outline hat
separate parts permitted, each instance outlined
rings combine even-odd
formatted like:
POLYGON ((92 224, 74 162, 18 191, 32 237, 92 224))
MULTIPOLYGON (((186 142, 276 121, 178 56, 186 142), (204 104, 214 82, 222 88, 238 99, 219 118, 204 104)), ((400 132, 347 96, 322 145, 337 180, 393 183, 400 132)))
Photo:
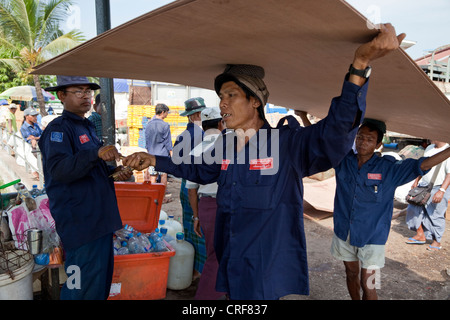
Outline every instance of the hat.
POLYGON ((25 116, 34 116, 39 114, 34 108, 30 107, 26 109, 25 108, 24 115, 25 116))
POLYGON ((45 91, 58 91, 62 90, 67 87, 81 85, 89 85, 92 90, 96 90, 101 88, 98 84, 90 82, 87 78, 88 77, 76 76, 57 76, 57 86, 45 88, 45 91))
POLYGON ((201 121, 207 121, 211 120, 222 119, 221 113, 219 108, 215 107, 211 107, 209 108, 205 108, 201 113, 201 121))
POLYGON ((362 125, 366 125, 367 124, 371 125, 371 126, 376 128, 384 134, 386 133, 386 126, 385 122, 378 120, 369 118, 365 118, 362 125))
POLYGON ((12 102, 9 106, 9 109, 13 109, 13 108, 17 109, 17 105, 13 103, 12 102))
POLYGON ((206 106, 203 98, 199 97, 195 97, 197 98, 192 98, 185 101, 185 111, 181 113, 180 112, 180 116, 188 116, 201 111, 206 108, 206 106))
POLYGON ((256 95, 260 101, 263 108, 266 104, 269 96, 268 90, 263 80, 265 73, 264 69, 260 66, 239 64, 240 65, 229 65, 225 68, 224 72, 216 77, 214 85, 216 93, 219 95, 220 89, 223 83, 229 81, 233 81, 239 84, 239 83, 243 85, 250 91, 256 95))

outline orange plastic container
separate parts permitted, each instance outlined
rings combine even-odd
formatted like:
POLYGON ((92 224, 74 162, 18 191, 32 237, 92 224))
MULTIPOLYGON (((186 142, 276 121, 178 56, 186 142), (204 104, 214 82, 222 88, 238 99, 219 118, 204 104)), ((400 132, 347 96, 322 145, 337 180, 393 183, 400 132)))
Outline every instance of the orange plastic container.
MULTIPOLYGON (((176 254, 172 247, 170 252, 136 254, 122 255, 114 256, 114 271, 109 300, 155 300, 165 298, 166 294, 167 282, 170 257, 176 254)), ((159 215, 165 191, 164 184, 151 184, 150 182, 136 183, 116 182, 115 187, 119 210, 123 224, 128 224, 139 231, 144 232, 151 232, 157 227, 159 215)))

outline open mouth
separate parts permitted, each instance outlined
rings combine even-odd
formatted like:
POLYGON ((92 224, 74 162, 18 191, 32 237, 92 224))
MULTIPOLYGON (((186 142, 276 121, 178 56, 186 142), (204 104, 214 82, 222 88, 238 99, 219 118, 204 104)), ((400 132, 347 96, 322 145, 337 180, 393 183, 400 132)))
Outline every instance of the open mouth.
POLYGON ((224 113, 222 116, 223 119, 225 120, 232 115, 228 113, 224 113))

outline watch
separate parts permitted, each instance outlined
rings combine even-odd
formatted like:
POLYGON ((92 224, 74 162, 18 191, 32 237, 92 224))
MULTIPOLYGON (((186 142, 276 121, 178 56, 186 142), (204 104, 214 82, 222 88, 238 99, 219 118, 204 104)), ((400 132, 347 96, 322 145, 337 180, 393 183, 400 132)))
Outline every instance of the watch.
POLYGON ((358 69, 354 68, 352 64, 351 64, 349 68, 349 73, 352 74, 359 76, 366 79, 369 78, 372 70, 372 68, 373 67, 369 66, 363 70, 358 69))

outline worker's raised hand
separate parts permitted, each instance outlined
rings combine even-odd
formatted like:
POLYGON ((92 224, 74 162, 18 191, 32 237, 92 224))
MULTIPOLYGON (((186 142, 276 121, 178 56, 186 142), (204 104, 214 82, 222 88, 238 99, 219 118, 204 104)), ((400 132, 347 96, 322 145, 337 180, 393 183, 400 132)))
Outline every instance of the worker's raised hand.
POLYGON ((108 146, 104 146, 99 149, 98 152, 98 157, 103 160, 106 161, 120 161, 120 160, 122 156, 118 151, 115 146, 109 145, 108 146))
POLYGON ((389 23, 379 25, 379 33, 371 41, 366 43, 362 45, 356 50, 353 65, 357 69, 364 69, 369 66, 371 61, 375 60, 384 56, 390 52, 397 49, 400 45, 403 40, 406 36, 405 32, 397 35, 394 27, 389 23))
POLYGON ((130 167, 139 171, 147 168, 150 166, 155 166, 156 162, 155 156, 149 154, 145 152, 136 152, 127 157, 125 157, 122 161, 123 165, 126 166, 130 167))

